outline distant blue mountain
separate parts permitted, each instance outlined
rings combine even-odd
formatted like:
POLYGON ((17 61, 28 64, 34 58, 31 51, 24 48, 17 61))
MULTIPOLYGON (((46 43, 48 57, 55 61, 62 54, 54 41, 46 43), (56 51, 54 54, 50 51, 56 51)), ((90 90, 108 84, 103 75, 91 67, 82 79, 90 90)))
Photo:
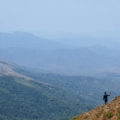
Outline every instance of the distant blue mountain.
POLYGON ((120 58, 120 54, 118 50, 115 50, 101 45, 97 45, 86 47, 80 47, 76 48, 76 47, 71 48, 71 46, 67 46, 67 45, 47 40, 43 38, 40 38, 28 33, 20 32, 17 32, 13 33, 0 33, 0 57, 2 58, 18 64, 21 65, 32 68, 36 68, 40 70, 40 71, 54 73, 66 74, 75 75, 94 75, 106 72, 111 72, 115 73, 118 72, 119 74, 120 63, 119 65, 120 58))
POLYGON ((32 34, 23 32, 15 32, 13 33, 0 33, 0 49, 1 47, 3 48, 14 47, 19 48, 17 47, 21 48, 25 48, 38 49, 52 49, 61 48, 65 47, 65 45, 60 43, 55 42, 42 38, 36 36, 32 34))

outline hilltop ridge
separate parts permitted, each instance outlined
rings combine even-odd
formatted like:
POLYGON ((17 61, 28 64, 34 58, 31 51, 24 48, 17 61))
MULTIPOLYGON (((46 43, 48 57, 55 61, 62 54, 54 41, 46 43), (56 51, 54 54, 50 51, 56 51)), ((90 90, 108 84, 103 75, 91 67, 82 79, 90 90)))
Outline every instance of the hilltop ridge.
POLYGON ((73 120, 120 120, 120 96, 117 96, 116 98, 107 104, 105 105, 103 105, 92 110, 88 112, 80 114, 79 116, 73 118, 73 120))
MULTIPOLYGON (((80 46, 72 45, 66 44, 68 43, 63 43, 52 40, 47 39, 36 36, 30 33, 22 32, 18 31, 20 32, 8 33, 1 33, 0 31, 0 58, 2 58, 17 64, 21 66, 29 67, 33 69, 38 69, 41 71, 49 73, 61 74, 68 75, 74 75, 102 77, 107 76, 108 72, 110 74, 120 74, 120 64, 119 66, 120 56, 119 49, 115 48, 112 47, 112 48, 106 45, 96 43, 96 44, 84 46, 85 45, 81 46, 82 43, 81 43, 83 39, 79 39, 79 43, 77 42, 78 45, 80 45, 80 46)), ((88 41, 92 41, 89 38, 84 39, 88 41)), ((76 39, 71 40, 76 41, 76 39)), ((111 42, 110 45, 111 43, 113 47, 113 45, 111 42)))
POLYGON ((18 65, 11 62, 9 62, 0 58, 0 75, 4 75, 11 76, 9 75, 14 76, 24 78, 27 80, 32 80, 32 79, 28 77, 17 72, 16 73, 14 69, 17 68, 17 69, 21 67, 19 66, 18 65))
POLYGON ((85 99, 70 92, 61 88, 55 86, 49 83, 45 82, 44 83, 40 77, 39 81, 38 79, 31 78, 31 76, 27 76, 22 73, 27 72, 27 68, 18 65, 0 58, 0 120, 52 120, 67 120, 76 114, 83 112, 81 111, 86 111, 92 107, 84 103, 85 99))

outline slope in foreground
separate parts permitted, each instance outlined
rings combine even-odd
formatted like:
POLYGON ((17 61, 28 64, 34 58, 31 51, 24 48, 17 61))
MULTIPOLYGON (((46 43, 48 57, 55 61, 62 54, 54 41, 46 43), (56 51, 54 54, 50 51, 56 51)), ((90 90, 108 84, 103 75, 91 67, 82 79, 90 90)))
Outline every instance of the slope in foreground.
POLYGON ((73 118, 73 120, 120 120, 120 96, 117 97, 109 103, 105 105, 103 105, 92 110, 86 113, 82 113, 82 114, 78 116, 73 118))

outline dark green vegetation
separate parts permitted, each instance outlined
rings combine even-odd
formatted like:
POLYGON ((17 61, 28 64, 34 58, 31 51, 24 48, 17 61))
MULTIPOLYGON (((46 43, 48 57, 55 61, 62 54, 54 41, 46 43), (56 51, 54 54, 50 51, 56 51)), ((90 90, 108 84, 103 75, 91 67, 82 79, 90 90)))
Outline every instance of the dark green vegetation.
POLYGON ((92 108, 84 103, 84 99, 81 98, 71 94, 70 92, 66 92, 65 90, 59 89, 48 84, 41 83, 36 81, 28 80, 24 80, 26 79, 10 76, 1 76, 0 79, 0 120, 46 120, 66 120, 77 114, 81 113, 84 109, 84 111, 91 109, 92 108))
POLYGON ((23 70, 20 70, 16 69, 19 71, 16 71, 31 77, 32 78, 48 83, 59 88, 61 88, 72 92, 78 96, 80 96, 84 98, 87 104, 94 106, 99 105, 104 103, 102 99, 105 90, 109 95, 109 92, 112 92, 112 94, 109 98, 109 100, 113 99, 115 96, 119 95, 120 91, 120 85, 118 80, 114 80, 110 78, 112 78, 111 75, 109 80, 108 77, 103 79, 102 77, 101 79, 99 78, 83 76, 68 76, 62 75, 50 74, 30 72, 24 70, 24 73, 23 72, 23 70))

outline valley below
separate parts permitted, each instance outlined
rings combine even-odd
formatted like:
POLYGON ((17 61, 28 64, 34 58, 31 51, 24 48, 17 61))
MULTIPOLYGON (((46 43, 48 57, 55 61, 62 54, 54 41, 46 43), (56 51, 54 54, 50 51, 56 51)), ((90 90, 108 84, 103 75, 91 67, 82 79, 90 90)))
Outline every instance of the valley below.
POLYGON ((84 112, 86 112, 100 105, 104 104, 103 97, 104 92, 112 93, 110 97, 109 96, 109 101, 113 99, 120 94, 120 90, 120 66, 119 62, 120 58, 119 49, 111 48, 108 46, 94 44, 91 46, 85 46, 79 47, 68 45, 47 40, 43 38, 38 37, 28 33, 20 32, 16 32, 14 33, 0 33, 0 119, 3 120, 70 120, 74 116, 84 112))

